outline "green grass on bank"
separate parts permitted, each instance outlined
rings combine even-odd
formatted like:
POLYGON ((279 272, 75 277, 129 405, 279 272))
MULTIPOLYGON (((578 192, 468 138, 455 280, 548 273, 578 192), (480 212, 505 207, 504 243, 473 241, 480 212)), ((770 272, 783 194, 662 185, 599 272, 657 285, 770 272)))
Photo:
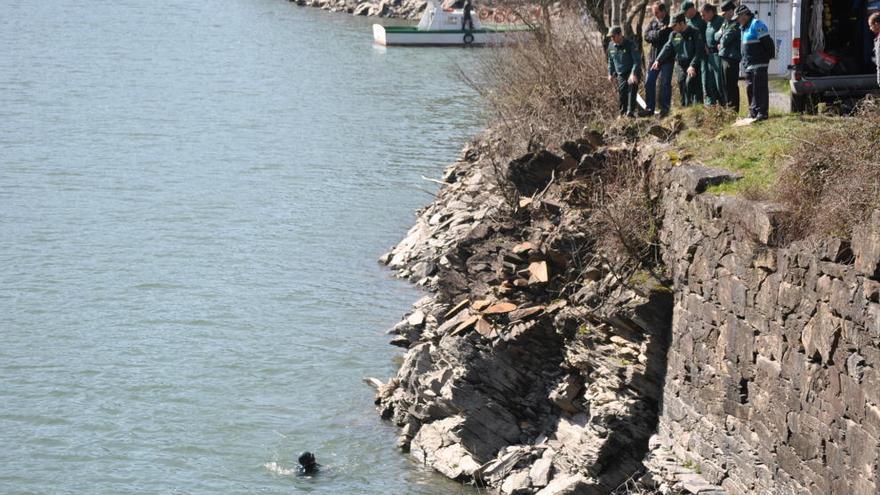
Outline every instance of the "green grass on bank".
POLYGON ((770 77, 769 82, 770 90, 776 92, 786 95, 790 95, 791 93, 790 78, 770 77))
POLYGON ((678 136, 677 143, 683 154, 691 156, 693 161, 712 167, 722 168, 736 172, 743 176, 741 180, 712 187, 709 192, 724 194, 740 194, 745 193, 760 194, 769 190, 775 181, 779 171, 790 157, 790 150, 798 139, 803 139, 807 131, 828 126, 829 117, 822 117, 772 113, 770 120, 743 127, 732 127, 733 116, 716 110, 694 107, 676 112, 677 117, 683 120, 687 128, 678 136))

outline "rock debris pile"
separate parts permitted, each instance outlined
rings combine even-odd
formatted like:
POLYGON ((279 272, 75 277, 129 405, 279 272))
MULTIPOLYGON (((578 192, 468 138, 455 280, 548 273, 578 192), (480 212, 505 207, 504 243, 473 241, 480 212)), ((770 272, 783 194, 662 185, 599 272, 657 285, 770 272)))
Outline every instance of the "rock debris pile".
POLYGON ((559 153, 542 150, 529 153, 500 168, 490 157, 485 143, 466 149, 461 160, 447 169, 436 201, 421 212, 409 235, 381 260, 401 276, 431 290, 393 330, 393 344, 407 349, 399 374, 386 383, 377 383, 377 400, 382 416, 401 427, 399 445, 425 464, 451 478, 497 489, 506 494, 609 493, 644 468, 641 464, 657 422, 671 319, 671 292, 644 272, 627 271, 613 260, 599 255, 584 228, 592 212, 576 201, 575 185, 604 164, 620 147, 605 145, 603 135, 592 131, 576 142, 565 143, 559 153))
POLYGON ((315 7, 334 12, 343 12, 359 16, 367 16, 412 19, 418 18, 428 4, 423 0, 289 0, 301 6, 315 7))
POLYGON ((813 238, 785 243, 781 228, 787 213, 777 204, 705 193, 710 186, 737 179, 736 174, 691 163, 667 141, 681 128, 673 121, 674 129, 630 127, 585 135, 554 150, 536 149, 500 166, 493 158, 491 137, 467 150, 461 160, 446 171, 441 190, 402 242, 381 259, 398 274, 431 291, 393 331, 393 343, 407 350, 398 375, 386 383, 375 381, 380 414, 401 427, 400 447, 446 476, 509 494, 572 494, 685 493, 705 495, 771 493, 876 494, 880 480, 880 288, 880 211, 874 211, 849 239, 813 238), (654 231, 657 236, 637 250, 626 233, 654 231), (608 233, 618 235, 621 254, 616 257, 608 233), (641 257, 644 252, 659 255, 663 263, 652 264, 641 257), (643 212, 650 220, 627 222, 643 212), (650 207, 626 209, 643 202, 650 207))

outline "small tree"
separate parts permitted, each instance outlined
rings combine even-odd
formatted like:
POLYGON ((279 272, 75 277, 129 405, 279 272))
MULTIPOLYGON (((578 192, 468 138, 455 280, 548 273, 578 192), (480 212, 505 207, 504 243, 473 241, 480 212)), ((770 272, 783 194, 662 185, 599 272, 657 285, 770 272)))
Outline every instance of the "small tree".
POLYGON ((572 0, 578 3, 580 8, 587 13, 600 31, 606 33, 610 26, 621 26, 626 36, 641 44, 642 40, 642 27, 649 0, 572 0))

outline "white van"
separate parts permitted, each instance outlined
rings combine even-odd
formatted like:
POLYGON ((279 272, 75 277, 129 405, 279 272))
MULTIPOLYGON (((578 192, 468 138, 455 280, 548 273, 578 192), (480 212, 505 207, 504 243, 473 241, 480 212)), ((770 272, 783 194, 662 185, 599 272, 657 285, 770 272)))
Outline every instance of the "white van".
POLYGON ((784 77, 789 75, 789 61, 791 57, 792 23, 791 24, 792 0, 749 0, 743 3, 751 9, 757 19, 761 20, 768 26, 769 32, 776 45, 776 57, 769 62, 768 75, 784 77))
POLYGON ((880 0, 792 0, 791 81, 791 111, 813 113, 820 101, 863 96, 878 89, 875 62, 873 58, 873 35, 867 27, 867 19, 872 12, 880 11, 880 0))

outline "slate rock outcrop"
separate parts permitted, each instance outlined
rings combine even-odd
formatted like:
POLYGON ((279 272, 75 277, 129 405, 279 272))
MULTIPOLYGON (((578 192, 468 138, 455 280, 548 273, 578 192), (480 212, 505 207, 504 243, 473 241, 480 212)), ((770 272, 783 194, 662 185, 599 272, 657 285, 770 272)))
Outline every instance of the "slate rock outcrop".
MULTIPOLYGON (((494 488, 505 494, 607 494, 643 468, 641 462, 656 426, 671 316, 671 291, 648 276, 639 284, 631 283, 608 259, 574 259, 573 252, 588 251, 592 241, 581 232, 587 212, 561 199, 566 183, 577 180, 579 159, 567 152, 560 156, 544 150, 525 155, 502 172, 477 147, 465 151, 461 160, 447 170, 437 200, 422 212, 405 239, 381 260, 401 276, 432 290, 392 332, 396 342, 405 342, 408 348, 398 375, 380 389, 377 399, 382 415, 402 427, 399 445, 420 461, 451 478, 494 488)), ((577 155, 595 157, 591 167, 601 166, 601 141, 583 140, 568 147, 577 155)))
POLYGON ((445 476, 508 494, 583 494, 636 493, 877 495, 880 485, 880 213, 875 211, 851 239, 815 239, 784 244, 780 231, 786 212, 777 205, 706 193, 710 186, 738 178, 727 171, 670 161, 674 151, 667 132, 657 132, 639 142, 638 159, 651 165, 650 185, 659 208, 661 266, 649 273, 627 273, 615 259, 597 253, 587 230, 591 212, 566 198, 574 183, 590 179, 608 163, 605 157, 636 145, 629 143, 606 144, 602 135, 563 144, 559 152, 533 151, 499 170, 480 144, 466 150, 460 161, 447 169, 436 201, 420 212, 415 227, 382 261, 400 275, 430 291, 392 331, 395 344, 407 348, 398 376, 378 385, 376 401, 383 417, 401 426, 400 447, 445 476))

